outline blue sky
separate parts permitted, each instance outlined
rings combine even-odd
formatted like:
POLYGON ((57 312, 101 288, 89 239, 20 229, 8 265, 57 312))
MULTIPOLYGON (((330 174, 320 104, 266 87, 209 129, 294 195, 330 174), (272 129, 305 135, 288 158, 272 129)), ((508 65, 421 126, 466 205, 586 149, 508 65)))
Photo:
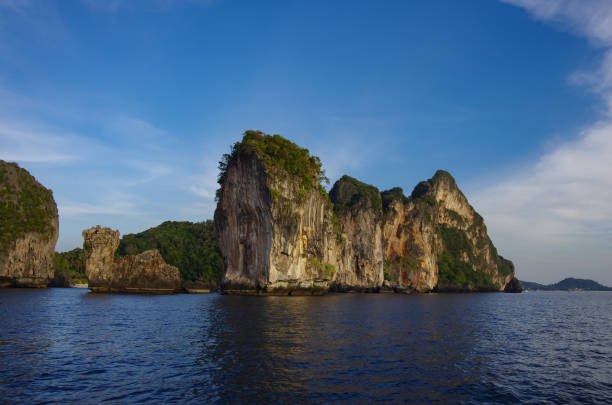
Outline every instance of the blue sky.
POLYGON ((16 161, 53 191, 60 210, 59 252, 82 245, 81 230, 97 224, 121 230, 122 234, 138 232, 167 220, 202 220, 212 218, 218 159, 247 128, 281 134, 320 156, 332 182, 346 173, 384 189, 400 185, 408 194, 419 181, 431 177, 438 167, 450 171, 477 210, 482 213, 500 253, 514 260, 520 279, 552 283, 569 275, 592 278, 612 285, 612 93, 612 4, 604 0, 411 1, 296 1, 256 2, 220 0, 81 1, 0 0, 0 159, 16 161))

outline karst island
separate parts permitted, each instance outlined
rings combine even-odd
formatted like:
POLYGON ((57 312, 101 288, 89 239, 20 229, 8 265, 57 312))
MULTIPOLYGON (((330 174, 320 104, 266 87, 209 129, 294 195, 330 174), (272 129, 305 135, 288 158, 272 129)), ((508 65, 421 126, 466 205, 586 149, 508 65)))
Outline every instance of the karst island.
POLYGON ((307 150, 278 135, 269 135, 256 131, 247 131, 240 142, 235 143, 220 163, 218 199, 214 220, 225 265, 222 285, 225 292, 233 294, 292 295, 317 295, 332 291, 373 292, 520 291, 520 283, 514 277, 513 263, 499 255, 488 235, 484 220, 469 203, 449 173, 439 170, 428 180, 420 182, 408 197, 400 187, 382 191, 347 175, 339 179, 328 193, 323 186, 326 181, 321 161, 307 150))
POLYGON ((24 169, 13 163, 2 162, 0 174, 0 194, 2 213, 2 248, 0 252, 0 281, 3 286, 43 287, 60 280, 67 266, 82 268, 90 289, 95 292, 148 293, 203 292, 218 289, 227 294, 270 295, 322 295, 329 292, 394 292, 401 293, 522 291, 521 283, 514 277, 514 264, 500 255, 490 239, 483 219, 469 203, 449 172, 438 170, 430 179, 420 182, 408 196, 398 187, 384 191, 344 174, 327 192, 325 186, 329 183, 319 158, 284 137, 250 130, 220 160, 214 223, 165 223, 142 234, 119 238, 119 231, 98 225, 83 231, 83 249, 53 255, 58 233, 58 214, 52 192, 41 185, 24 169))

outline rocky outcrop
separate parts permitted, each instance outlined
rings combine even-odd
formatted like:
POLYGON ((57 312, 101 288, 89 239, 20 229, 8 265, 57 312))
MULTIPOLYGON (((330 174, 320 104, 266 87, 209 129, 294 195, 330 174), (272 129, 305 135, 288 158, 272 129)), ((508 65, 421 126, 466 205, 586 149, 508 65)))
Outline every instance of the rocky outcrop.
POLYGON ((327 292, 336 273, 335 247, 340 237, 335 228, 332 205, 325 191, 319 186, 320 162, 307 151, 279 136, 270 136, 254 131, 247 131, 242 141, 234 145, 231 154, 225 155, 219 180, 221 187, 218 193, 218 203, 214 219, 225 267, 222 285, 225 293, 278 295, 321 294, 327 292))
POLYGON ((336 255, 338 263, 337 272, 331 288, 336 291, 377 291, 383 284, 383 269, 382 204, 379 190, 375 187, 364 183, 345 175, 335 183, 330 192, 330 198, 334 205, 334 211, 338 219, 342 233, 342 243, 337 244, 336 255))
POLYGON ((482 218, 468 202, 451 175, 444 171, 438 171, 432 178, 417 185, 409 198, 405 197, 400 189, 396 188, 382 193, 385 209, 384 237, 386 246, 385 253, 385 273, 394 288, 421 291, 503 291, 514 275, 513 263, 499 256, 487 233, 487 229, 482 218))
POLYGON ((15 163, 10 163, 0 160, 0 287, 45 287, 53 277, 54 271, 54 251, 58 236, 58 212, 51 190, 47 189, 39 183, 25 169, 21 168, 15 163))
POLYGON ((277 135, 271 136, 255 131, 247 131, 241 142, 236 143, 220 164, 218 203, 214 220, 225 267, 222 287, 226 293, 246 294, 321 294, 330 289, 337 291, 377 291, 416 292, 443 291, 503 291, 515 274, 513 264, 499 255, 488 236, 482 217, 472 208, 450 174, 440 170, 429 180, 419 183, 408 198, 399 187, 380 193, 378 189, 348 176, 343 177, 335 183, 328 196, 320 184, 323 174, 319 159, 309 155, 308 151, 277 135))
POLYGON ((504 292, 509 293, 520 293, 523 291, 523 287, 520 281, 515 277, 513 277, 504 288, 504 292))
POLYGON ((101 228, 99 225, 83 231, 84 242, 83 249, 85 254, 86 268, 86 275, 89 280, 89 288, 95 292, 126 292, 149 293, 170 293, 180 291, 181 283, 178 269, 167 264, 156 249, 149 250, 137 255, 130 255, 123 257, 115 257, 115 253, 119 245, 119 231, 108 228, 101 228))

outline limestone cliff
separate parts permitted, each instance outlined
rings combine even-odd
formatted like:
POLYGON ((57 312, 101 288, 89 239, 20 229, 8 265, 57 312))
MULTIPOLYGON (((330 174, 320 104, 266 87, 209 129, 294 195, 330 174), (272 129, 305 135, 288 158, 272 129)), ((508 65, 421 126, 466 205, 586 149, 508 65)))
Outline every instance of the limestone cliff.
POLYGON ((86 275, 89 281, 89 288, 95 292, 130 292, 153 293, 167 293, 179 291, 181 287, 179 272, 176 267, 168 265, 156 249, 151 249, 137 255, 130 255, 123 257, 115 257, 115 253, 119 245, 119 231, 108 228, 101 228, 99 225, 83 231, 84 243, 83 248, 85 256, 86 275))
POLYGON ((385 252, 385 271, 388 279, 398 288, 408 287, 420 291, 503 291, 514 275, 513 264, 499 255, 487 234, 487 229, 481 216, 474 210, 456 184, 452 176, 444 171, 438 171, 432 178, 417 185, 409 198, 404 197, 400 189, 393 189, 383 193, 386 218, 384 226, 385 252))
POLYGON ((336 255, 338 261, 337 272, 332 288, 339 291, 355 290, 360 291, 370 291, 378 289, 383 284, 383 264, 382 209, 381 197, 378 189, 345 175, 335 183, 330 192, 330 198, 334 205, 334 211, 338 219, 342 233, 342 243, 337 244, 336 255))
POLYGON ((336 274, 335 247, 340 238, 334 219, 332 205, 320 182, 323 178, 320 161, 315 157, 309 155, 308 151, 277 135, 271 136, 255 131, 246 131, 242 141, 234 144, 231 154, 225 155, 220 167, 218 202, 214 220, 225 265, 225 271, 222 283, 225 293, 248 294, 320 294, 327 291, 336 274))
POLYGON ((0 286, 33 287, 45 287, 53 277, 54 269, 54 254, 55 246, 58 236, 58 212, 51 190, 47 189, 39 183, 25 169, 21 168, 15 163, 10 163, 0 160, 0 286))
POLYGON ((384 249, 384 271, 385 285, 399 292, 427 292, 433 290, 438 282, 437 260, 438 246, 437 227, 434 221, 434 208, 426 201, 419 199, 407 199, 400 188, 395 188, 382 193, 384 212, 383 237, 384 249))
POLYGON ((513 277, 514 268, 511 262, 499 256, 488 235, 482 218, 470 205, 450 174, 439 170, 432 179, 419 183, 408 198, 399 187, 380 193, 377 188, 345 175, 336 182, 328 195, 320 183, 324 178, 320 161, 306 150, 277 135, 271 136, 255 131, 247 131, 241 142, 237 142, 220 163, 218 202, 214 220, 225 267, 222 285, 225 292, 241 294, 319 294, 331 289, 337 291, 377 291, 381 288, 401 292, 455 291, 502 291, 513 277))

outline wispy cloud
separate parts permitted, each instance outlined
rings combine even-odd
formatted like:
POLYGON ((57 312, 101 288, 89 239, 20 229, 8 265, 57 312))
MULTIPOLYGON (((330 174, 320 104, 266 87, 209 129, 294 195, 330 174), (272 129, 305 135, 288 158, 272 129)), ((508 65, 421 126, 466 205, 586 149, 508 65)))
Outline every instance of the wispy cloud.
POLYGON ((109 0, 105 1, 89 0, 83 0, 83 2, 93 9, 109 12, 117 12, 123 10, 142 10, 156 12, 166 11, 181 6, 192 5, 207 6, 218 1, 216 0, 109 0))
POLYGON ((30 0, 0 0, 0 8, 4 8, 9 9, 15 11, 17 11, 26 7, 30 5, 30 0))
POLYGON ((556 24, 561 28, 566 29, 584 36, 590 40, 608 46, 612 45, 612 5, 609 0, 500 0, 503 2, 524 8, 536 18, 546 22, 556 24))
POLYGON ((16 122, 8 122, 0 120, 0 158, 9 161, 42 163, 40 162, 57 163, 67 162, 80 159, 79 149, 87 144, 91 146, 89 141, 82 137, 66 133, 57 132, 41 126, 29 125, 16 122))

